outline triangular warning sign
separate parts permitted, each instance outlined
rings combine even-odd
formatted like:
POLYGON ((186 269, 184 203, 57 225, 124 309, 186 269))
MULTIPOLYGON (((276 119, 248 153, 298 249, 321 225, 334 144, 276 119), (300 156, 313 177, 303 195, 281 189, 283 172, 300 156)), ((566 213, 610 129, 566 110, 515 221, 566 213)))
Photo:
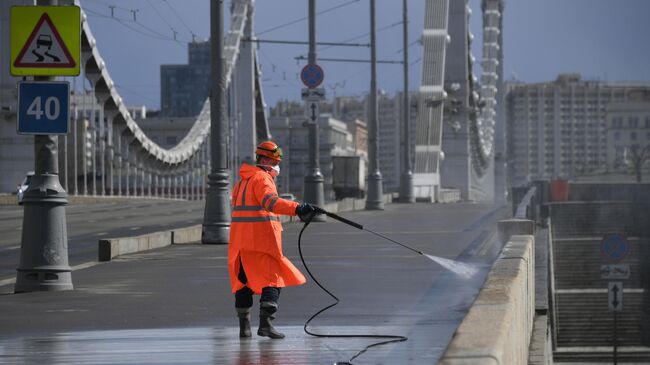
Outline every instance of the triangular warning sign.
POLYGON ((29 37, 16 58, 13 65, 15 67, 52 68, 68 68, 76 66, 75 62, 59 33, 47 13, 43 13, 29 37))

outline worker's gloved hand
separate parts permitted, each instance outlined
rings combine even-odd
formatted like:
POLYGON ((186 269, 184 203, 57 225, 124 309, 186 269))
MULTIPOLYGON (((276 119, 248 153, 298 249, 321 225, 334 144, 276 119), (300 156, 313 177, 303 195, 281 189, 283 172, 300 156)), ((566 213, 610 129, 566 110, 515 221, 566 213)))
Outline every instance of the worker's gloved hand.
POLYGON ((310 204, 306 203, 303 202, 296 207, 296 214, 300 219, 300 220, 304 222, 309 220, 315 215, 320 213, 316 207, 310 204))

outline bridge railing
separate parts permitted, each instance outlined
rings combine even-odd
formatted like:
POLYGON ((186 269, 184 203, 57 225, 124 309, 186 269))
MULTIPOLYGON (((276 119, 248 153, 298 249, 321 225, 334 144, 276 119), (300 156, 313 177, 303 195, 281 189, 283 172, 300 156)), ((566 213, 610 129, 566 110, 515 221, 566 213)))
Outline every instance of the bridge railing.
POLYGON ((494 264, 477 298, 458 328, 445 352, 439 361, 438 365, 485 364, 502 364, 507 365, 528 364, 530 344, 536 319, 535 308, 535 223, 529 220, 514 219, 499 222, 499 237, 506 242, 501 255, 494 264))

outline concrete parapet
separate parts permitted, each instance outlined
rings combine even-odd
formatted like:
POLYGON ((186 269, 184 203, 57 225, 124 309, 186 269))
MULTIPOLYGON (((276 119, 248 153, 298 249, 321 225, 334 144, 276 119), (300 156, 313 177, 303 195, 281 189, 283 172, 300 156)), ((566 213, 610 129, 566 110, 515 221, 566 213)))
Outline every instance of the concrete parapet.
POLYGON ((499 364, 508 365, 527 364, 529 347, 534 321, 534 266, 534 237, 530 235, 514 235, 509 239, 499 259, 495 262, 479 295, 455 333, 447 349, 438 364, 443 365, 486 365, 499 364))
POLYGON ((523 219, 508 219, 497 222, 498 238, 499 242, 506 242, 514 235, 535 235, 535 222, 531 220, 523 219))

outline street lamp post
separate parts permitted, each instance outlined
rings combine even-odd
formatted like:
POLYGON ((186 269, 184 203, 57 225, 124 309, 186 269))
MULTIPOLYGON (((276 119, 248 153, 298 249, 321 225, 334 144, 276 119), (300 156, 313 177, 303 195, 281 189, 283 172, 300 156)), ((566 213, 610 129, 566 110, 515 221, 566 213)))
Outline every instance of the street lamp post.
POLYGON ((210 5, 211 20, 210 24, 211 30, 211 92, 210 99, 211 116, 210 145, 211 169, 208 178, 208 189, 205 208, 202 235, 202 244, 227 244, 229 239, 230 221, 229 181, 230 173, 228 166, 227 151, 228 124, 225 117, 225 67, 223 31, 224 15, 223 4, 224 0, 211 0, 210 5))
MULTIPOLYGON (((65 209, 67 202, 67 194, 61 185, 59 179, 58 156, 58 135, 35 135, 34 140, 35 173, 23 198, 24 212, 23 217, 20 259, 14 290, 16 293, 38 291, 50 291, 73 290, 71 271, 68 260, 67 231, 65 209)), ((43 6, 58 6, 58 0, 39 0, 36 5, 43 6)), ((34 81, 52 81, 54 77, 46 77, 37 76, 34 81)))

